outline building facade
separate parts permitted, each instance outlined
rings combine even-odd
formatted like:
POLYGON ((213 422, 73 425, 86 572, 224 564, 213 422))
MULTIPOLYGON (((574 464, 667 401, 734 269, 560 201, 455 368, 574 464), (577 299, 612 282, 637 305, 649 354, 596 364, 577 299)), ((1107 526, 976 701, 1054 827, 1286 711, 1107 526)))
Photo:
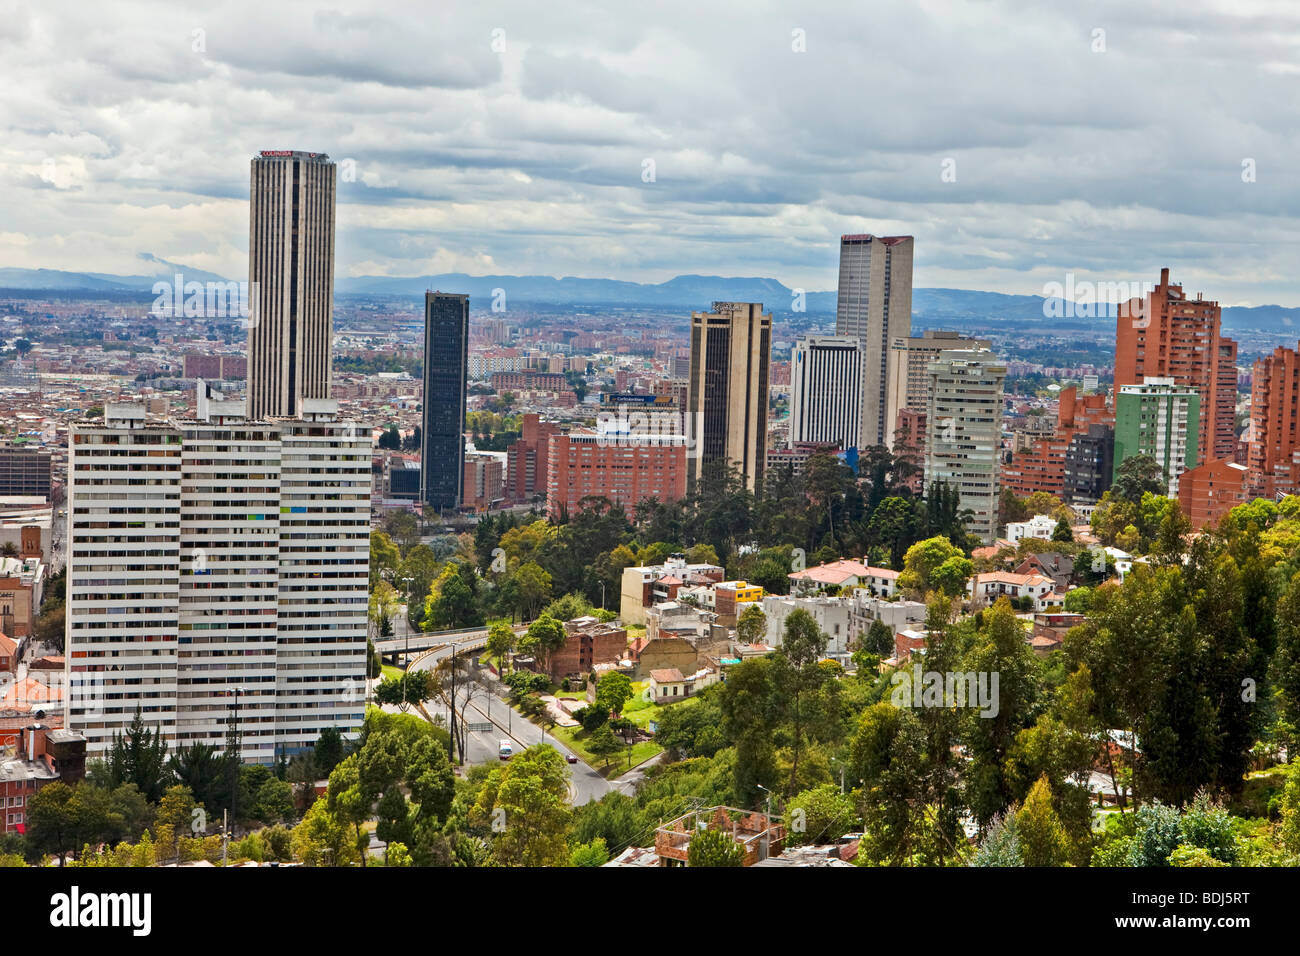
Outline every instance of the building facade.
POLYGON ((836 335, 853 337, 860 342, 865 362, 861 408, 861 431, 857 445, 861 449, 890 443, 893 420, 888 408, 890 344, 896 339, 909 337, 911 333, 912 267, 914 239, 910 236, 879 237, 867 234, 841 236, 836 323, 836 335))
POLYGON ((70 430, 65 726, 84 734, 91 756, 102 756, 139 711, 173 748, 202 743, 222 747, 233 729, 244 760, 267 764, 312 745, 327 726, 354 737, 363 718, 368 590, 371 444, 369 428, 337 420, 336 402, 304 398, 298 418, 259 423, 244 416, 244 402, 209 402, 201 391, 196 420, 150 422, 139 405, 109 404, 102 419, 74 423, 70 430))
POLYGON ((421 499, 431 510, 456 509, 461 503, 464 489, 465 419, 469 322, 469 300, 467 295, 427 292, 425 298, 424 383, 421 435, 421 499))
POLYGON ((37 497, 48 500, 51 492, 51 453, 7 442, 0 443, 0 497, 37 497))
POLYGON ((924 413, 926 407, 928 382, 928 366, 943 350, 986 349, 991 347, 991 341, 967 336, 952 330, 926 330, 919 336, 897 335, 891 339, 887 362, 886 422, 891 432, 886 435, 886 443, 892 450, 898 441, 897 431, 900 418, 905 409, 924 413))
POLYGON ((769 374, 772 318, 759 303, 714 302, 711 312, 692 312, 691 331, 691 369, 688 392, 687 429, 692 445, 688 459, 688 481, 692 486, 709 463, 726 461, 740 473, 749 491, 760 492, 766 465, 769 374))
POLYGON ((1260 358, 1253 364, 1250 439, 1248 447, 1249 483, 1256 495, 1272 498, 1300 491, 1300 435, 1297 431, 1297 421, 1300 416, 1300 351, 1278 346, 1271 354, 1260 358))
POLYGON ((249 267, 250 302, 247 375, 249 416, 257 420, 300 415, 303 399, 330 399, 333 298, 336 167, 326 154, 284 150, 262 151, 251 163, 249 267))
POLYGON ((959 492, 960 508, 972 510, 967 529, 987 545, 996 538, 1000 492, 1000 457, 1003 385, 1007 367, 989 349, 943 351, 929 367, 926 420, 927 429, 924 474, 926 488, 935 482, 945 483, 959 492))
POLYGON ((1194 388, 1198 392, 1200 416, 1197 425, 1196 448, 1197 457, 1188 467, 1217 458, 1234 458, 1237 450, 1235 420, 1237 389, 1236 342, 1221 335, 1221 311, 1218 302, 1188 298, 1180 285, 1170 284, 1169 268, 1163 268, 1158 286, 1151 292, 1121 304, 1117 311, 1116 355, 1114 380, 1117 391, 1125 385, 1140 385, 1149 377, 1172 379, 1177 386, 1194 388))
POLYGON ((1125 459, 1139 455, 1149 455, 1161 465, 1168 480, 1168 495, 1177 497, 1179 475, 1198 464, 1198 434, 1204 431, 1200 427, 1200 391, 1194 387, 1178 385, 1172 378, 1147 377, 1142 385, 1122 385, 1117 390, 1113 481, 1125 459))
POLYGON ((791 365, 789 445, 793 448, 801 442, 830 442, 845 450, 856 447, 861 433, 861 400, 865 367, 864 354, 856 338, 844 336, 808 336, 799 340, 792 350, 791 365))

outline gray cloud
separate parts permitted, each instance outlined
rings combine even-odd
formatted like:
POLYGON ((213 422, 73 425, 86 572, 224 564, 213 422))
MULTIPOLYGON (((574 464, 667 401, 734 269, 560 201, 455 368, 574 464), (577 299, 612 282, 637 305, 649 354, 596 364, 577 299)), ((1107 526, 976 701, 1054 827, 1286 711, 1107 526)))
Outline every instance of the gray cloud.
POLYGON ((1292 172, 1300 146, 1300 10, 1284 0, 1057 4, 1012 0, 971 3, 907 0, 817 5, 761 0, 746 6, 678 0, 620 10, 596 3, 386 4, 381 14, 354 0, 331 4, 226 2, 213 9, 136 1, 72 8, 0 0, 0 45, 11 81, 0 92, 0 265, 130 273, 141 250, 200 269, 239 275, 246 267, 248 161, 259 148, 307 148, 355 161, 357 181, 340 184, 339 271, 344 274, 450 271, 605 276, 656 282, 678 272, 771 276, 807 289, 834 287, 837 235, 849 231, 910 232, 917 236, 916 284, 1034 292, 1071 269, 1082 279, 1146 279, 1165 263, 1190 287, 1227 302, 1300 302, 1295 260, 1300 181, 1292 172), (940 178, 946 160, 955 161, 956 181, 940 178), (792 50, 794 30, 806 37, 806 53, 792 50), (1242 182, 1246 160, 1253 160, 1257 181, 1242 182), (656 181, 641 179, 648 159, 656 181))

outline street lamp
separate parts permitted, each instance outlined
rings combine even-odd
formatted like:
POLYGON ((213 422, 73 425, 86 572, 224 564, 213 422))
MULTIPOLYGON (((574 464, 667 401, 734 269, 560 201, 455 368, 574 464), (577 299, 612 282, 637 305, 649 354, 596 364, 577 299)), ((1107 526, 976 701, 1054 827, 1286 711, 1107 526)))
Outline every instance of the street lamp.
POLYGON ((450 642, 451 652, 450 664, 451 678, 450 715, 452 749, 459 754, 458 765, 463 763, 463 747, 459 745, 457 734, 456 707, 456 650, 458 646, 457 642, 450 642))

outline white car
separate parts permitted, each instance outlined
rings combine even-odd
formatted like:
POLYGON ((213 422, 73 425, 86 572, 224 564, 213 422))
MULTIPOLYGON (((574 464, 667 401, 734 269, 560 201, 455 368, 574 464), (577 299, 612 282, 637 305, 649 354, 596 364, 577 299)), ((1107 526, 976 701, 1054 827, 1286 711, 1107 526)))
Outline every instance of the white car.
POLYGON ((510 741, 501 739, 499 749, 499 758, 502 760, 508 760, 513 754, 513 749, 510 741))

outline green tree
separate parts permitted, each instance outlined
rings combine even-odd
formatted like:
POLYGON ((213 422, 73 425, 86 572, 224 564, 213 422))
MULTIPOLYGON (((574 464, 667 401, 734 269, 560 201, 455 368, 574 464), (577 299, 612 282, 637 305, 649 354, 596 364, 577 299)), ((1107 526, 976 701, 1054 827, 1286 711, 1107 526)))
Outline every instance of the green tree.
POLYGON ((736 627, 737 639, 741 642, 747 644, 753 644, 761 642, 766 634, 767 628, 767 619, 759 604, 751 604, 742 612, 737 621, 736 627))
POLYGON ((65 865, 66 854, 77 848, 77 823, 73 803, 74 789, 61 781, 55 781, 43 787, 27 799, 26 820, 28 845, 35 853, 50 853, 59 857, 60 866, 65 865))
POLYGON ((1123 459, 1118 468, 1110 492, 1113 497, 1136 505, 1140 503, 1144 494, 1164 495, 1168 489, 1168 482, 1163 467, 1153 457, 1146 455, 1136 455, 1123 459))
POLYGON ((505 621, 495 621, 490 624, 485 648, 490 656, 500 659, 503 673, 506 668, 509 653, 513 650, 516 642, 516 635, 511 625, 505 621))
POLYGON ((799 761, 805 745, 805 729, 812 715, 804 704, 819 688, 826 678, 826 673, 816 665, 826 651, 828 639, 809 612, 799 607, 786 617, 781 648, 774 657, 778 683, 788 704, 791 721, 791 747, 792 755, 788 791, 791 795, 796 791, 799 761))
POLYGON ((475 807, 476 814, 483 820, 497 819, 504 823, 504 829, 497 832, 492 844, 492 857, 498 864, 509 866, 562 866, 570 859, 566 838, 573 811, 568 804, 567 768, 558 751, 548 745, 538 745, 526 749, 503 766, 492 770, 480 791, 475 807))
POLYGON ((858 821, 852 798, 840 792, 837 786, 828 784, 801 792, 791 799, 784 810, 789 832, 787 840, 791 845, 836 843, 846 833, 853 829, 858 821))
POLYGON ((167 776, 167 746, 161 730, 147 728, 144 723, 138 704, 133 720, 124 733, 114 732, 108 763, 111 788, 128 782, 134 783, 150 802, 160 801, 167 776))
POLYGON ((904 560, 904 569, 899 576, 898 587, 921 597, 943 586, 953 587, 956 579, 960 578, 963 591, 969 573, 968 569, 964 578, 960 575, 963 567, 959 562, 966 560, 964 552, 944 536, 935 536, 916 543, 907 550, 904 560), (941 568, 942 584, 934 578, 941 568))
POLYGON ((292 832, 292 846, 295 857, 305 866, 351 866, 361 861, 355 840, 350 839, 347 825, 330 811, 327 799, 323 797, 316 800, 292 832))
POLYGON ((345 744, 340 730, 336 727, 331 726, 323 728, 312 750, 313 756, 318 773, 326 776, 343 760, 345 753, 345 744))
POLYGON ((1071 841, 1054 808, 1050 783, 1044 775, 1033 785, 1024 804, 1016 815, 1016 826, 1025 866, 1061 866, 1068 860, 1071 841))
POLYGON ((597 684, 596 697, 596 706, 615 715, 621 714, 623 708, 626 703, 633 695, 632 683, 626 675, 615 671, 611 671, 603 676, 597 684))
POLYGON ((604 722, 591 735, 586 744, 588 751, 594 755, 603 759, 605 768, 609 766, 610 757, 622 751, 623 745, 614 734, 608 722, 604 722))
POLYGON ((688 846, 688 867, 741 867, 743 859, 743 851, 740 845, 727 833, 719 829, 704 829, 695 832, 688 846))
POLYGON ((573 850, 570 857, 570 865, 574 867, 600 867, 609 860, 610 855, 604 839, 598 837, 590 842, 578 844, 573 850))
POLYGON ((893 629, 883 622, 883 620, 877 619, 872 622, 865 637, 863 644, 864 650, 878 657, 883 658, 892 656, 895 650, 893 629))

